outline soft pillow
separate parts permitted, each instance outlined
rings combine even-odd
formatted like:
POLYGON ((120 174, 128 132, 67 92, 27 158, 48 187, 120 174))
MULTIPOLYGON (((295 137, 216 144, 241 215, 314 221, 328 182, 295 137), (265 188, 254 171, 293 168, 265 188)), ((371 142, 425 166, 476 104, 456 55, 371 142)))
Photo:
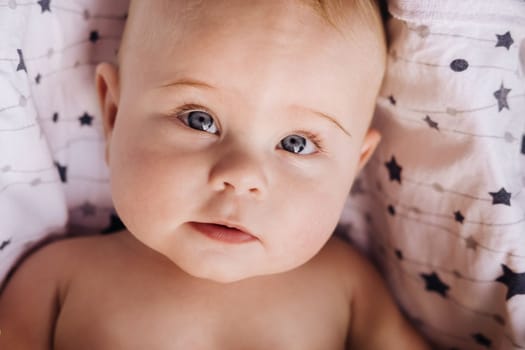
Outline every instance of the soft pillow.
POLYGON ((101 61, 114 61, 127 11, 128 0, 110 1, 94 0, 82 2, 59 2, 44 0, 27 3, 11 0, 0 6, 0 260, 0 282, 17 258, 34 243, 51 234, 99 230, 112 226, 114 220, 109 191, 107 170, 103 160, 103 137, 94 87, 94 66, 101 61), (77 227, 66 227, 66 223, 77 227))
POLYGON ((379 99, 375 125, 384 134, 381 145, 354 188, 343 219, 354 241, 373 255, 381 267, 400 304, 423 332, 440 346, 447 349, 525 349, 525 23, 525 0, 420 1, 397 0, 389 3, 390 12, 395 16, 388 25, 391 42, 387 76, 379 99))

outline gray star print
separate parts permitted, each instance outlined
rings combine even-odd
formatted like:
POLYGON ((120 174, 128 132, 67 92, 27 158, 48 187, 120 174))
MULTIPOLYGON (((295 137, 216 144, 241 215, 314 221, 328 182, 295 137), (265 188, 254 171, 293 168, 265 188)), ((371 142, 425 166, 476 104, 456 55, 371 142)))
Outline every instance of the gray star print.
POLYGON ((508 104, 507 97, 511 89, 508 89, 504 87, 503 83, 502 83, 499 90, 495 91, 493 96, 497 99, 498 103, 498 109, 500 112, 505 108, 510 109, 508 104))

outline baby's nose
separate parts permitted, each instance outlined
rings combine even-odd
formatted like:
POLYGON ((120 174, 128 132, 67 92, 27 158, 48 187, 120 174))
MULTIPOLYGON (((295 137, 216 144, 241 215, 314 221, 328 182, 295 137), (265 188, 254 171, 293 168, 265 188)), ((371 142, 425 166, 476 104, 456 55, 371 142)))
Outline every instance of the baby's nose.
POLYGON ((212 187, 216 191, 222 191, 229 189, 238 195, 249 195, 256 199, 262 199, 266 196, 268 183, 264 170, 263 163, 260 159, 243 150, 237 150, 226 153, 219 158, 211 169, 209 177, 209 181, 212 187))

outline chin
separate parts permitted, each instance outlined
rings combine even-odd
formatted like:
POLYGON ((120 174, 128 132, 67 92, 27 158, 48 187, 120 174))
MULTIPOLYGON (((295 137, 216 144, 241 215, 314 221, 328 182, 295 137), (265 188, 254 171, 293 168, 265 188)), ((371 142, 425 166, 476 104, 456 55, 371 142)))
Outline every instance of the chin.
POLYGON ((248 271, 233 271, 230 269, 204 268, 187 268, 187 269, 182 266, 180 266, 186 273, 196 278, 203 279, 218 283, 225 284, 237 282, 260 275, 262 274, 251 273, 248 271))
POLYGON ((246 274, 242 274, 220 273, 210 273, 206 274, 192 274, 194 277, 207 280, 218 283, 222 284, 226 284, 238 282, 256 276, 256 275, 246 274))
POLYGON ((218 283, 223 284, 233 283, 252 278, 264 276, 274 275, 287 272, 295 269, 298 265, 294 265, 294 266, 272 270, 244 271, 233 271, 230 269, 226 269, 222 270, 218 269, 205 269, 201 270, 195 269, 189 269, 187 270, 181 267, 185 272, 192 276, 196 278, 203 279, 218 283))
POLYGON ((198 277, 204 279, 221 284, 228 284, 238 282, 248 278, 249 278, 254 276, 246 276, 248 277, 242 276, 237 276, 217 275, 212 275, 208 276, 198 277))

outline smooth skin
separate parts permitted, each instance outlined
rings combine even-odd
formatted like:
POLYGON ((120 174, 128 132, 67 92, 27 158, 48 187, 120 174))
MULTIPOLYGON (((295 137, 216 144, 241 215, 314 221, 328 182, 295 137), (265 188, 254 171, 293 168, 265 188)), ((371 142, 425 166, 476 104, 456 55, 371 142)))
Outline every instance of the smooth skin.
POLYGON ((178 268, 168 259, 143 245, 127 232, 112 235, 70 239, 46 246, 30 258, 13 277, 0 300, 0 348, 22 350, 54 350, 211 349, 281 349, 285 350, 330 349, 428 349, 422 340, 399 313, 376 271, 359 255, 344 242, 333 237, 314 258, 300 267, 288 272, 250 278, 226 284, 193 277, 178 268))

